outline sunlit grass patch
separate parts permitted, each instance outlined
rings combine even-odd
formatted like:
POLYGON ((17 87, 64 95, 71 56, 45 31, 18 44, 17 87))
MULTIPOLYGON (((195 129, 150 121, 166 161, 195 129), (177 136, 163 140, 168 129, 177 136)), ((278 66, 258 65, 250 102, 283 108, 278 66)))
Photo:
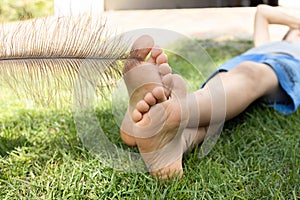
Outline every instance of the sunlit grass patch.
POLYGON ((10 21, 27 20, 27 19, 43 17, 50 16, 54 14, 54 0, 1 0, 0 3, 0 23, 8 22, 10 21))

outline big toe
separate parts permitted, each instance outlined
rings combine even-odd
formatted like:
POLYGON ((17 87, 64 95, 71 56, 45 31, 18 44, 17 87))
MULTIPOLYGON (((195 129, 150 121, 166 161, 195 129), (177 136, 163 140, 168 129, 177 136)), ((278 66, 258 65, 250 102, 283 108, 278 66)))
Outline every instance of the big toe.
POLYGON ((177 98, 185 98, 187 94, 187 91, 186 84, 183 78, 180 76, 176 74, 173 74, 172 77, 172 88, 171 95, 175 96, 177 98))
POLYGON ((154 45, 154 41, 153 38, 147 35, 143 35, 136 40, 132 46, 129 57, 125 64, 124 70, 124 74, 125 73, 140 63, 140 62, 145 61, 146 58, 152 49, 154 45))
POLYGON ((132 48, 130 54, 130 58, 134 58, 140 60, 140 61, 144 61, 152 49, 154 45, 154 41, 153 38, 147 35, 143 35, 136 40, 132 46, 132 48))
POLYGON ((168 75, 164 75, 162 78, 162 82, 166 96, 169 97, 172 90, 173 84, 173 75, 171 74, 166 74, 168 75))
POLYGON ((152 91, 152 93, 158 103, 161 102, 166 101, 167 99, 166 95, 165 94, 164 88, 160 86, 159 87, 155 87, 152 91))

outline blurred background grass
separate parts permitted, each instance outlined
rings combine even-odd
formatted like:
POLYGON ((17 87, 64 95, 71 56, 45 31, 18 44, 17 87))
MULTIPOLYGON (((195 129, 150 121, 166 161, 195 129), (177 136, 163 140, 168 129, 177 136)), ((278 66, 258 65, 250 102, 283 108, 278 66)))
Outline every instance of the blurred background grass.
POLYGON ((54 1, 52 0, 1 0, 0 3, 0 23, 3 23, 12 21, 25 20, 33 18, 43 17, 51 15, 53 15, 54 11, 54 1))

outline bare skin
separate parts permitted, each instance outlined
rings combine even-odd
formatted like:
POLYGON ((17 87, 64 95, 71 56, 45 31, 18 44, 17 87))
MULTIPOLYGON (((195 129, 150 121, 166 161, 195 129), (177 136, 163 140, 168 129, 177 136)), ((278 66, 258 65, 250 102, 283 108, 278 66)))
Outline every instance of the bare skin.
MULTIPOLYGON (((143 89, 148 90, 143 98, 135 104, 133 119, 135 114, 143 116, 128 123, 125 116, 124 124, 126 121, 131 128, 130 139, 129 143, 137 145, 142 156, 152 175, 165 179, 177 175, 181 177, 183 173, 182 166, 182 155, 189 147, 202 141, 206 133, 206 129, 210 122, 211 116, 212 106, 217 106, 212 104, 212 93, 214 92, 214 99, 220 99, 220 106, 225 102, 224 111, 224 118, 230 119, 238 115, 251 104, 255 100, 266 95, 269 96, 278 92, 279 87, 276 75, 271 68, 266 65, 252 62, 244 62, 232 70, 226 73, 220 73, 210 80, 204 88, 187 95, 185 83, 178 75, 167 74, 162 77, 162 83, 170 88, 171 93, 168 100, 163 92, 157 94, 156 90, 162 90, 161 85, 155 86, 151 90, 143 89), (160 154, 169 154, 164 149, 170 146, 179 151, 165 157, 160 154), (145 97, 149 95, 149 90, 155 101, 148 101, 145 97), (220 79, 223 85, 222 91, 220 89, 220 79), (144 106, 139 105, 142 100, 144 106), (260 85, 259 89, 255 86, 260 85)), ((213 103, 218 105, 218 102, 213 103)))
POLYGON ((132 47, 128 61, 125 64, 123 72, 130 99, 128 112, 126 114, 125 120, 123 121, 120 132, 121 137, 124 142, 125 143, 130 146, 136 146, 136 141, 132 138, 131 133, 132 126, 130 125, 132 120, 135 122, 141 120, 142 114, 148 111, 150 107, 158 102, 165 100, 167 98, 166 95, 169 95, 167 90, 162 88, 162 81, 163 76, 171 73, 171 69, 167 63, 167 56, 163 53, 162 49, 158 47, 154 47, 154 43, 153 39, 148 36, 142 36, 136 40, 132 47), (148 75, 146 76, 152 78, 145 81, 144 77, 140 76, 142 74, 148 75), (155 98, 152 93, 152 89, 156 88, 154 94, 158 94, 158 98, 155 98), (146 57, 150 54, 149 58, 146 63, 146 57), (145 66, 142 68, 134 68, 143 65, 145 66), (144 100, 148 101, 146 104, 144 100), (136 110, 139 109, 139 112, 136 110))
MULTIPOLYGON (((187 95, 185 83, 180 76, 168 73, 160 74, 153 69, 151 75, 155 76, 159 75, 161 79, 154 79, 156 83, 149 88, 142 87, 142 92, 133 93, 132 96, 137 97, 131 99, 129 110, 124 119, 123 126, 127 130, 120 133, 124 141, 129 144, 137 145, 142 156, 152 175, 164 179, 183 175, 182 164, 182 154, 190 147, 204 140, 207 128, 211 124, 213 109, 217 108, 217 115, 214 115, 214 122, 223 119, 227 120, 236 116, 242 112, 253 102, 259 98, 266 97, 271 99, 275 102, 282 97, 282 91, 279 85, 277 77, 274 71, 268 65, 252 62, 243 62, 228 72, 221 72, 207 82, 204 88, 187 95)), ((257 11, 255 22, 255 26, 254 41, 256 45, 264 44, 269 41, 267 29, 268 24, 276 23, 288 26, 293 29, 296 23, 298 26, 298 18, 294 19, 290 17, 280 8, 273 8, 260 6, 257 11), (264 10, 273 9, 274 13, 270 14, 264 10), (278 14, 283 17, 271 17, 278 14)), ((299 39, 299 31, 294 29, 288 37, 289 40, 295 41, 299 39)), ((138 77, 145 77, 147 76, 141 75, 131 77, 133 82, 138 77)), ((135 63, 132 68, 144 67, 135 63)), ((167 59, 165 59, 161 64, 167 64, 167 59)), ((131 84, 126 84, 130 91, 131 84)), ((147 63, 142 56, 143 64, 147 63)), ((136 46, 141 46, 138 42, 136 46)), ((147 62, 153 63, 153 60, 147 62)))
MULTIPOLYGON (((138 146, 141 153, 149 169, 152 165, 151 173, 164 179, 175 174, 182 175, 182 154, 191 146, 203 141, 205 134, 205 128, 188 128, 180 130, 180 124, 185 127, 186 123, 182 124, 182 120, 187 122, 186 116, 180 116, 186 112, 181 112, 182 103, 186 96, 185 84, 182 78, 170 74, 171 70, 167 62, 167 57, 159 47, 153 48, 153 41, 150 37, 142 36, 133 45, 130 58, 136 58, 133 60, 129 60, 125 65, 124 71, 126 85, 130 96, 129 108, 123 120, 120 132, 122 140, 129 146, 138 146), (176 159, 163 159, 167 161, 158 168, 152 166, 156 164, 151 161, 156 154, 152 153, 169 145, 177 133, 179 134, 177 143, 182 146, 180 152, 175 155, 176 159), (152 84, 148 84, 145 76, 141 76, 141 70, 152 66, 153 68, 147 70, 146 76, 151 77, 152 84), (150 136, 141 136, 140 133, 146 133, 150 133, 150 136), (153 126, 161 128, 153 133, 153 126), (172 87, 175 85, 175 87, 181 86, 183 88, 177 90, 172 87), (146 62, 146 56, 150 53, 150 59, 146 62), (165 121, 160 117, 167 113, 165 121), (136 81, 139 84, 144 84, 142 87, 136 86, 136 81), (131 69, 130 78, 126 76, 131 69), (189 143, 186 142, 186 138, 189 138, 189 143), (136 80, 142 77, 142 81, 136 80), (169 110, 175 107, 179 109, 169 110), (151 106, 152 111, 148 112, 151 106), (173 94, 169 94, 172 89, 173 94), (133 79, 134 84, 130 83, 133 79), (126 81, 127 77, 130 81, 126 81), (154 66, 156 64, 156 71, 154 66), (162 107, 164 109, 157 109, 162 107), (180 96, 180 102, 178 96, 180 96)), ((154 161, 158 162, 164 163, 160 161, 154 161)))
POLYGON ((289 8, 285 8, 280 6, 276 7, 274 7, 266 5, 259 5, 257 8, 256 15, 255 13, 254 30, 253 41, 255 46, 259 46, 266 43, 270 42, 270 35, 268 27, 271 24, 277 24, 284 25, 290 28, 291 32, 287 38, 285 39, 288 41, 300 41, 300 33, 299 35, 300 25, 299 8, 295 9, 289 8))

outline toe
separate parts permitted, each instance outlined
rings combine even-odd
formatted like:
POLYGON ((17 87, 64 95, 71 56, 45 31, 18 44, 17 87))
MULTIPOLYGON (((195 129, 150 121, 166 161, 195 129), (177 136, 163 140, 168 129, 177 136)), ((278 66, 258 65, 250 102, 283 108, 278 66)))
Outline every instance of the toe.
POLYGON ((164 90, 164 88, 162 87, 155 87, 152 91, 153 96, 156 98, 157 102, 162 102, 166 100, 167 100, 164 90))
POLYGON ((148 92, 145 96, 144 99, 147 104, 151 106, 155 105, 156 104, 156 100, 152 93, 148 92))
POLYGON ((139 60, 140 61, 145 61, 145 60, 147 56, 150 52, 154 45, 154 41, 153 40, 150 36, 146 35, 142 35, 144 36, 139 37, 134 43, 131 50, 130 54, 130 58, 134 58, 139 60))
POLYGON ((148 111, 149 111, 150 107, 148 103, 144 100, 142 100, 137 103, 136 108, 139 112, 144 113, 148 111))
POLYGON ((162 75, 163 76, 171 73, 172 71, 172 70, 168 63, 164 63, 159 65, 158 70, 161 76, 162 75))
POLYGON ((172 74, 168 74, 164 76, 163 75, 162 81, 163 87, 164 85, 165 94, 168 98, 169 97, 172 89, 173 81, 173 76, 172 74))
POLYGON ((136 109, 134 109, 134 111, 132 113, 132 120, 135 122, 137 122, 141 120, 142 118, 142 113, 140 112, 136 109))
POLYGON ((168 62, 168 58, 166 54, 163 53, 159 55, 156 59, 156 63, 158 64, 167 63, 168 62))
POLYGON ((153 64, 156 64, 156 60, 159 55, 163 53, 163 50, 158 46, 156 46, 152 48, 149 60, 147 61, 153 64))
POLYGON ((186 85, 184 79, 180 76, 176 74, 173 74, 172 77, 172 83, 173 81, 172 88, 172 95, 174 95, 178 98, 185 98, 187 94, 187 90, 186 85))
POLYGON ((150 36, 146 35, 143 35, 136 40, 132 46, 128 60, 125 63, 123 73, 125 73, 132 69, 133 67, 137 66, 140 62, 145 61, 145 60, 147 56, 150 52, 154 45, 154 41, 153 40, 150 36))
POLYGON ((162 48, 156 45, 154 48, 153 47, 151 51, 151 55, 153 58, 157 58, 160 54, 164 53, 163 52, 162 48))
POLYGON ((168 58, 166 54, 162 51, 164 50, 158 46, 154 46, 156 47, 152 48, 149 60, 147 61, 153 64, 159 64, 166 63, 168 62, 168 58))

